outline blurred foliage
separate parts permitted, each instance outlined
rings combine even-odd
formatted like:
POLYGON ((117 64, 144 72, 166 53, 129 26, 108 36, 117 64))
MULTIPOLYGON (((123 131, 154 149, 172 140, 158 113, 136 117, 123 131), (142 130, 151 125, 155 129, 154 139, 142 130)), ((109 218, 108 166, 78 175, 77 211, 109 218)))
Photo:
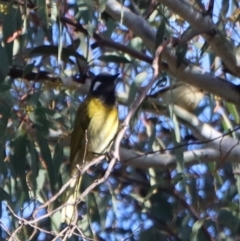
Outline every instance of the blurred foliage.
MULTIPOLYGON (((61 234, 60 210, 53 211, 61 205, 61 195, 45 209, 37 209, 58 192, 68 179, 67 166, 69 155, 69 140, 77 107, 84 98, 90 83, 87 78, 102 72, 122 73, 117 88, 119 104, 119 117, 122 122, 132 104, 152 75, 151 63, 132 56, 123 47, 128 47, 147 56, 152 55, 152 51, 146 47, 141 39, 105 12, 106 1, 80 0, 62 3, 39 0, 35 1, 0 1, 0 172, 0 199, 1 203, 0 216, 0 240, 60 240, 60 235, 66 235, 66 230, 61 234), (45 214, 49 214, 44 219, 40 219, 45 214)), ((78 226, 70 240, 138 240, 142 241, 175 240, 181 241, 196 240, 239 240, 240 235, 239 194, 240 187, 238 166, 227 163, 204 163, 184 168, 183 151, 199 149, 205 145, 196 144, 190 130, 178 120, 164 104, 152 105, 146 100, 132 118, 130 127, 122 141, 122 146, 143 152, 174 153, 178 158, 177 168, 167 168, 163 170, 152 168, 146 169, 128 166, 117 163, 107 181, 93 190, 79 206, 79 219, 78 226), (173 149, 181 143, 181 148, 173 149)), ((137 1, 119 1, 134 12, 143 16, 157 34, 155 42, 156 48, 168 37, 182 37, 190 28, 186 21, 170 11, 156 1, 135 0, 137 1)), ((194 112, 204 121, 223 133, 234 129, 239 123, 239 107, 215 98, 209 92, 201 104, 194 112), (223 109, 222 115, 214 111, 217 106, 223 109)), ((204 40, 199 36, 192 39, 186 44, 179 44, 174 51, 177 56, 177 68, 185 60, 193 61, 195 65, 219 75, 219 68, 215 55, 204 40)), ((218 1, 218 9, 213 12, 219 29, 231 40, 239 42, 239 10, 237 1, 218 1)), ((90 173, 84 180, 85 188, 104 175, 108 162, 104 162, 91 169, 90 173)), ((153 87, 150 94, 156 93, 174 81, 168 73, 164 72, 159 76, 164 78, 153 87)), ((186 1, 205 15, 206 11, 202 1, 186 1)), ((237 132, 232 137, 238 138, 237 132)))

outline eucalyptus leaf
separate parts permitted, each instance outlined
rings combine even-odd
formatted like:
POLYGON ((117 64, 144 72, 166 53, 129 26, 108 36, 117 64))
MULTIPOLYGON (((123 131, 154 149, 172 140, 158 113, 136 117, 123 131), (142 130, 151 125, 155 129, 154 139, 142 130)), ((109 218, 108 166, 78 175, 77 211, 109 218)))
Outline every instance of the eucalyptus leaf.
POLYGON ((159 26, 157 30, 155 42, 155 51, 159 46, 159 45, 163 43, 164 39, 166 36, 166 25, 167 23, 164 18, 162 18, 159 26))
POLYGON ((198 233, 204 222, 204 220, 197 220, 194 224, 192 228, 191 237, 190 235, 190 240, 193 241, 198 240, 197 235, 198 237, 198 233))
POLYGON ((14 153, 13 154, 11 157, 11 163, 15 172, 11 174, 16 178, 19 178, 21 182, 23 192, 24 192, 25 197, 28 197, 28 188, 26 182, 25 173, 26 161, 27 145, 28 141, 26 135, 27 134, 21 133, 19 131, 19 134, 15 140, 12 143, 14 153))
POLYGON ((185 43, 178 43, 176 50, 177 61, 176 66, 177 64, 177 68, 181 65, 184 59, 188 49, 188 45, 185 43))
POLYGON ((133 81, 130 87, 128 98, 128 105, 131 105, 133 102, 136 96, 137 92, 138 92, 143 81, 145 81, 147 76, 147 72, 144 71, 144 72, 138 74, 133 81))
MULTIPOLYGON (((30 51, 30 56, 47 55, 53 55, 57 56, 58 54, 58 46, 48 45, 43 45, 35 48, 30 51)), ((67 47, 62 49, 62 56, 63 60, 69 60, 69 57, 72 56, 76 57, 76 58, 81 60, 86 61, 85 57, 84 57, 71 48, 67 48, 67 47)))
POLYGON ((8 73, 9 69, 9 62, 8 57, 6 52, 6 48, 2 47, 1 43, 0 46, 0 54, 1 58, 0 71, 0 83, 4 81, 5 78, 8 73))
POLYGON ((45 163, 48 174, 48 176, 52 193, 54 194, 55 192, 56 178, 55 173, 55 169, 52 158, 50 149, 49 148, 48 143, 46 138, 39 133, 37 135, 37 139, 40 149, 40 153, 44 163, 45 163))
POLYGON ((130 63, 130 62, 127 58, 123 56, 111 55, 103 55, 99 57, 98 60, 102 60, 101 61, 109 63, 109 62, 120 63, 130 63))

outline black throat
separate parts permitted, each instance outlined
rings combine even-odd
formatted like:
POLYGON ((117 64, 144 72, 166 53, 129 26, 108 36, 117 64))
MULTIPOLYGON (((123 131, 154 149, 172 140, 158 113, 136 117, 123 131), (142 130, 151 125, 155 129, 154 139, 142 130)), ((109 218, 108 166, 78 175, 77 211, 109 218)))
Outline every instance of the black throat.
POLYGON ((111 92, 104 92, 100 94, 100 93, 93 92, 92 95, 97 98, 101 100, 103 104, 110 106, 114 106, 116 102, 116 99, 115 92, 109 91, 111 92))

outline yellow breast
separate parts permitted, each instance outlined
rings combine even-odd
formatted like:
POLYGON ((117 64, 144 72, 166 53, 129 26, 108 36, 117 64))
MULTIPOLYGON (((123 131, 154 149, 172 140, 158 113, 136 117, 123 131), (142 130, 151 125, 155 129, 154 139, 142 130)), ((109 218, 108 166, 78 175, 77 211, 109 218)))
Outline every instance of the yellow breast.
POLYGON ((88 133, 88 150, 95 153, 100 154, 105 153, 109 149, 118 130, 119 123, 118 116, 118 112, 116 106, 107 106, 102 104, 101 100, 94 98, 92 98, 88 105, 88 115, 90 120, 87 133, 88 133))

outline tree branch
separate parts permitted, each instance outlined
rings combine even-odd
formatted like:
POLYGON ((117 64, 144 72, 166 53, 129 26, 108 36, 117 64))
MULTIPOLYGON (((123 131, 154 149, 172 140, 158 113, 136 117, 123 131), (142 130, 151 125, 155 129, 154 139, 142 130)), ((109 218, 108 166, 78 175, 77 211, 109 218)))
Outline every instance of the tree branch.
POLYGON ((204 33, 202 35, 207 41, 211 47, 214 52, 221 58, 225 65, 230 71, 234 76, 240 77, 240 64, 235 55, 233 49, 233 47, 227 39, 226 36, 218 31, 215 25, 209 15, 205 15, 201 12, 195 8, 186 1, 172 0, 158 0, 158 2, 164 5, 184 19, 195 29, 197 30, 201 29, 206 30, 211 30, 213 29, 217 32, 214 34, 208 34, 204 33))
MULTIPOLYGON (((175 50, 172 46, 168 46, 162 53, 162 59, 166 61, 165 70, 169 72, 172 76, 182 81, 214 94, 224 99, 237 105, 239 105, 240 101, 240 95, 238 87, 229 82, 224 79, 219 78, 215 76, 196 66, 183 62, 178 68, 176 64, 178 59, 175 56, 175 50)), ((137 35, 142 38, 145 44, 150 50, 154 50, 155 42, 155 33, 150 26, 142 17, 138 16, 133 13, 127 8, 114 0, 107 0, 106 5, 106 12, 117 21, 121 21, 127 27, 137 35)))

